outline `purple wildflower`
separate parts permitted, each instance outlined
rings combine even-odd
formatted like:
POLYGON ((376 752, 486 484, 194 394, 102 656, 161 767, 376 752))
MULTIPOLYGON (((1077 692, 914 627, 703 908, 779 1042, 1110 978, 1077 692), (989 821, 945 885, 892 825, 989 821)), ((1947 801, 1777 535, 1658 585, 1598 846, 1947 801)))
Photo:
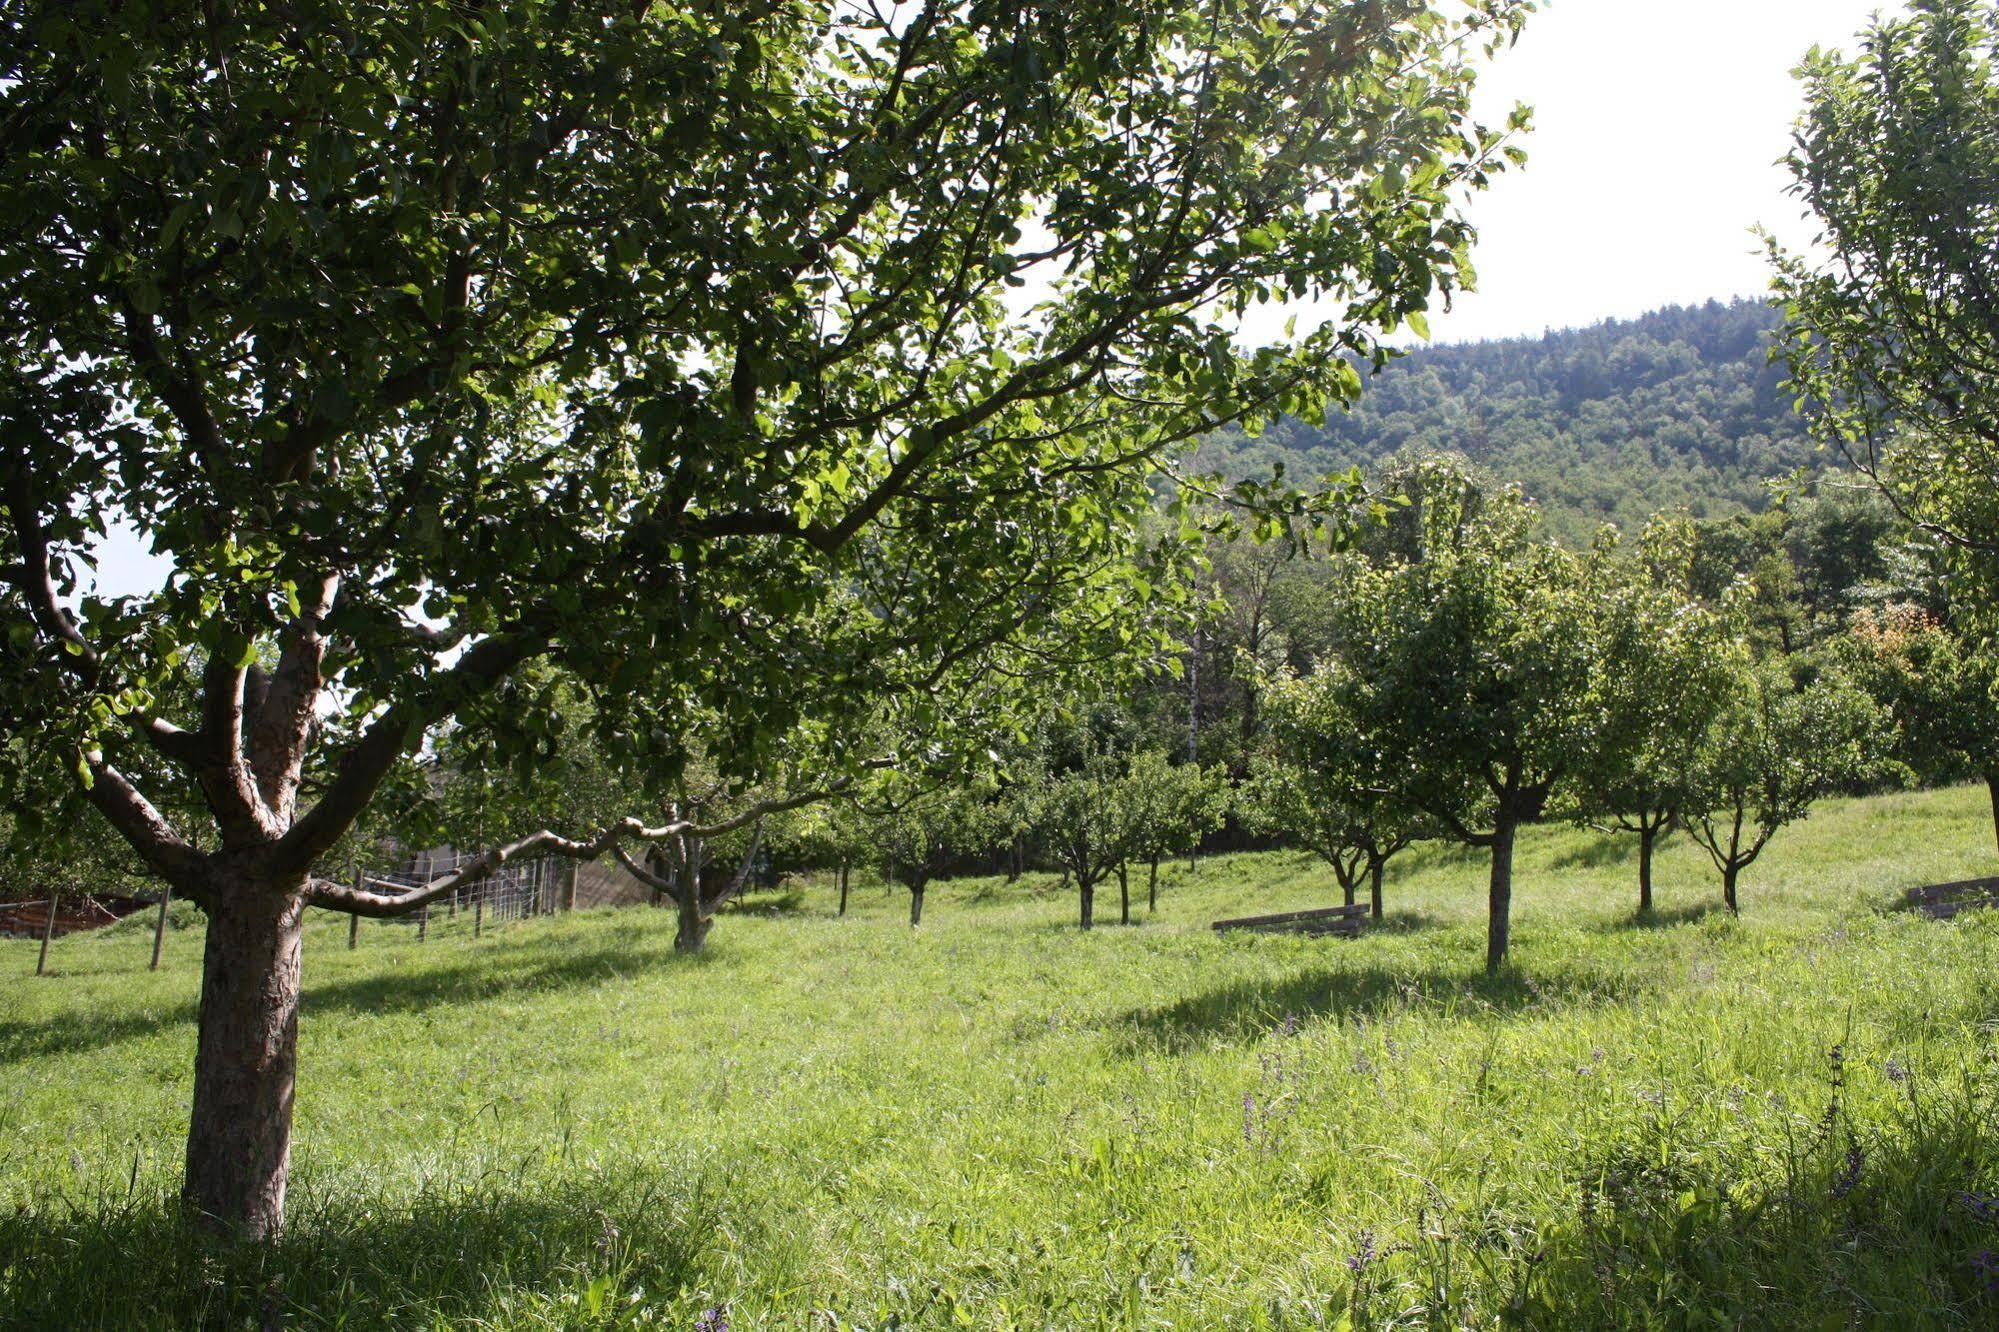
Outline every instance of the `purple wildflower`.
POLYGON ((1891 1082, 1898 1084, 1906 1082, 1909 1075, 1907 1069, 1896 1058, 1890 1057, 1884 1065, 1884 1073, 1891 1082))
POLYGON ((1846 1198, 1860 1182, 1864 1163, 1864 1152, 1856 1145, 1849 1148, 1845 1166, 1835 1180, 1831 1189, 1832 1199, 1839 1200, 1846 1198))
POLYGON ((729 1322, 725 1305, 717 1305, 711 1307, 698 1316, 693 1326, 693 1332, 729 1332, 729 1322))
POLYGON ((1359 1232, 1357 1250, 1345 1259, 1349 1270, 1357 1275, 1366 1271, 1376 1260, 1375 1237, 1372 1229, 1364 1229, 1359 1232))
POLYGON ((1988 1224, 1999 1224, 1999 1195, 1962 1192, 1957 1195, 1958 1202, 1967 1209, 1975 1219, 1988 1224))
POLYGON ((1999 1295, 1999 1255, 1995 1255, 1991 1249, 1983 1249, 1972 1257, 1971 1266, 1974 1272, 1983 1280, 1988 1294, 1999 1295))

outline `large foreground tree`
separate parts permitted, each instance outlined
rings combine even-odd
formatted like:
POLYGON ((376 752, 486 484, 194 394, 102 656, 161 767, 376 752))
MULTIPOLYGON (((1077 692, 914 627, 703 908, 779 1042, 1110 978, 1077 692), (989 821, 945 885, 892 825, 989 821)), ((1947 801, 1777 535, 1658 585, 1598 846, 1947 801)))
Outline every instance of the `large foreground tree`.
POLYGON ((1816 253, 1787 253, 1773 246, 1777 290, 1787 303, 1789 366, 1816 433, 1876 480, 1902 513, 1962 554, 1983 582, 1983 611, 1999 600, 1999 209, 1999 4, 1991 0, 1914 0, 1906 17, 1877 16, 1862 35, 1858 54, 1814 49, 1800 69, 1807 104, 1788 161, 1796 193, 1819 224, 1816 253))
MULTIPOLYGON (((555 743, 543 711, 507 683, 537 658, 589 696, 598 742, 665 792, 695 751, 747 779, 806 725, 830 775, 851 764, 890 699, 903 735, 935 730, 950 690, 990 691, 1043 667, 1049 640, 1079 659, 1147 651, 1133 617, 1177 585, 1178 541, 1140 546, 1161 459, 1219 423, 1315 410, 1354 391, 1385 330, 1461 283, 1469 232, 1458 206, 1508 149, 1468 121, 1468 51, 1517 27, 1526 0, 1348 0, 688 6, 667 0, 277 5, 18 4, 0 30, 0 303, 12 334, 0 354, 0 713, 26 753, 67 763, 88 800, 208 922, 184 1202, 214 1229, 261 1238, 281 1225, 290 1132, 304 908, 390 913, 416 904, 319 881, 313 872, 407 756, 443 725, 486 727, 520 753, 555 743), (173 570, 150 596, 93 595, 88 555, 115 525, 135 531, 173 570), (1240 355, 1230 329, 1250 304, 1316 298, 1332 317, 1296 344, 1240 355), (198 794, 204 829, 168 816, 167 788, 198 794), (180 671, 198 676, 195 706, 162 703, 180 671), (697 751, 680 719, 704 718, 697 751)), ((624 838, 700 835, 685 819, 518 838, 416 896, 437 896, 527 850, 597 855, 624 838)), ((1306 528, 1340 510, 1262 491, 1255 498, 1306 528)))

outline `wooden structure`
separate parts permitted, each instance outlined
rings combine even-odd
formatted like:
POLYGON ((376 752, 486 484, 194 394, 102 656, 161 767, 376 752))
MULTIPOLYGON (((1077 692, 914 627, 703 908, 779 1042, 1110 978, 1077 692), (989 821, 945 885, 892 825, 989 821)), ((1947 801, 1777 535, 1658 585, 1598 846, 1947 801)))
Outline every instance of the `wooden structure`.
POLYGON ((1934 919, 1949 919, 1964 911, 1999 906, 1999 878, 1984 878, 1910 889, 1906 898, 1908 907, 1934 919))
POLYGON ((0 936, 38 938, 49 932, 54 937, 108 926, 125 916, 145 909, 154 903, 151 899, 110 895, 62 894, 51 931, 49 917, 50 903, 47 897, 0 904, 0 936))
POLYGON ((1370 909, 1365 903, 1354 905, 1215 921, 1211 927, 1219 934, 1235 931, 1315 935, 1333 935, 1346 938, 1358 937, 1366 927, 1370 909))

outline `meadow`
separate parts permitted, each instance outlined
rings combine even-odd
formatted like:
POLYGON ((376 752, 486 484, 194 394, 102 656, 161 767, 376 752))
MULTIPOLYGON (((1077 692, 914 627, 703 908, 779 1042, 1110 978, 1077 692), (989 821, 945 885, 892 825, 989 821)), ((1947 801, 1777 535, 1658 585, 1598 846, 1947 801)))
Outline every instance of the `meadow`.
POLYGON ((1433 844, 1391 865, 1386 926, 1356 941, 1212 935, 1212 918, 1334 901, 1327 870, 1296 851, 1220 856, 1164 869, 1158 913, 1117 926, 1115 884, 1086 935, 1055 875, 938 883, 917 931, 899 891, 859 884, 845 919, 817 881, 756 898, 719 920, 705 956, 676 957, 670 911, 589 912, 487 930, 364 924, 350 953, 345 918, 321 916, 308 932, 291 1209, 282 1241, 233 1252, 183 1230, 173 1208, 190 1088, 200 917, 178 913, 161 971, 148 973, 146 921, 55 943, 52 976, 35 979, 33 943, 0 945, 0 1323, 19 1327, 772 1328, 1952 1327, 1999 1322, 1999 915, 1935 922, 1893 909, 1907 886, 1995 870, 1983 789, 1831 802, 1780 836, 1745 879, 1742 918, 1722 914, 1712 869, 1683 839, 1661 855, 1659 914, 1633 919, 1635 842, 1562 826, 1531 829, 1519 852, 1513 962, 1494 979, 1483 974, 1483 862, 1433 844))

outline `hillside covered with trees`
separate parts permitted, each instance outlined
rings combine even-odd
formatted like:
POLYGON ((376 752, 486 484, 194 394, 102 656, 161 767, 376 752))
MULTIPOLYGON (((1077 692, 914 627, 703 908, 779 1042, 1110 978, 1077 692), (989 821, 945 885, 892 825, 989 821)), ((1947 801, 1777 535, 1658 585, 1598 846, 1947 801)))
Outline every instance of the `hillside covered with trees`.
POLYGON ((1640 317, 1531 337, 1418 349, 1371 378, 1352 410, 1331 412, 1322 427, 1288 417, 1254 440, 1232 431, 1209 442, 1201 461, 1239 476, 1263 472, 1281 462, 1290 476, 1308 477, 1421 451, 1455 451, 1524 489, 1545 507, 1551 528, 1573 541, 1607 520, 1633 531, 1660 510, 1684 508, 1697 518, 1765 507, 1767 481, 1821 460, 1784 386, 1785 369, 1769 359, 1780 312, 1762 301, 1667 308, 1640 317))

